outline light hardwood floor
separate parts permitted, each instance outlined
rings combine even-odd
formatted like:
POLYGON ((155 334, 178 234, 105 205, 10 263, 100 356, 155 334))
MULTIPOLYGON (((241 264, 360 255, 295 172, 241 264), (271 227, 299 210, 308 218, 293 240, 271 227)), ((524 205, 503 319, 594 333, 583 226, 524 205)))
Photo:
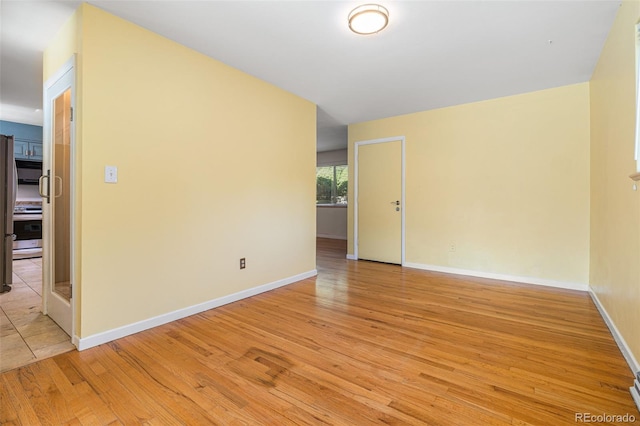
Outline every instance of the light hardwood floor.
POLYGON ((0 295, 0 372, 23 366, 32 362, 75 349, 69 336, 52 320, 48 316, 41 314, 42 297, 41 293, 42 285, 42 258, 13 260, 13 282, 11 291, 0 295))
POLYGON ((318 277, 306 280, 84 351, 66 353, 0 375, 1 424, 224 424, 313 424, 365 425, 374 424, 483 425, 576 425, 576 413, 632 415, 640 418, 628 390, 634 378, 587 293, 420 271, 384 264, 346 260, 344 241, 318 240, 318 277))

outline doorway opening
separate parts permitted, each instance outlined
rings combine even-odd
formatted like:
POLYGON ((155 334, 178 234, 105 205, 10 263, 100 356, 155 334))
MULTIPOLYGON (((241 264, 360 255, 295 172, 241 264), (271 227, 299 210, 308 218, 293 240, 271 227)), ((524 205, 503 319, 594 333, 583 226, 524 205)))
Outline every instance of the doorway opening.
POLYGON ((35 194, 42 203, 42 257, 28 256, 13 260, 12 291, 0 295, 0 323, 3 343, 0 347, 0 372, 15 368, 74 349, 73 268, 73 235, 72 231, 73 217, 73 158, 74 134, 72 121, 74 101, 74 71, 75 59, 73 56, 45 85, 43 140, 43 171, 35 194))

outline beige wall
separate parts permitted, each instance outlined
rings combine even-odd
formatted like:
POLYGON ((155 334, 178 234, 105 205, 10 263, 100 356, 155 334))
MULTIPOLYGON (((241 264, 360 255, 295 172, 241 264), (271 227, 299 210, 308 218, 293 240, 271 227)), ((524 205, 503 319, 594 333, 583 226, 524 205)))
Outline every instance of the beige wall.
POLYGON ((43 54, 43 79, 45 81, 55 73, 69 58, 78 53, 80 49, 82 25, 82 14, 77 10, 60 29, 54 38, 49 44, 43 54))
MULTIPOLYGON (((349 126, 350 176, 353 176, 354 142, 397 136, 406 136, 406 263, 538 279, 586 288, 588 282, 589 220, 589 85, 585 83, 515 96, 361 123, 349 126)), ((349 201, 349 253, 353 253, 353 199, 349 201)))
MULTIPOLYGON (((86 337, 315 269, 315 106, 309 102, 84 3, 79 12, 82 25, 77 49, 81 82, 78 92, 81 108, 77 115, 82 130, 77 139, 81 202, 78 232, 81 243, 77 258, 81 294, 80 337, 86 337), (118 166, 118 184, 104 184, 104 165, 118 166), (238 264, 240 257, 247 258, 247 269, 240 270, 238 264)), ((54 44, 47 51, 50 73, 69 50, 54 44)))
POLYGON ((634 155, 635 107, 636 86, 635 81, 635 53, 634 26, 640 17, 640 1, 624 1, 621 7, 590 82, 591 92, 591 233, 590 276, 591 286, 626 342, 637 363, 640 357, 640 191, 634 191, 629 175, 636 171, 634 155))

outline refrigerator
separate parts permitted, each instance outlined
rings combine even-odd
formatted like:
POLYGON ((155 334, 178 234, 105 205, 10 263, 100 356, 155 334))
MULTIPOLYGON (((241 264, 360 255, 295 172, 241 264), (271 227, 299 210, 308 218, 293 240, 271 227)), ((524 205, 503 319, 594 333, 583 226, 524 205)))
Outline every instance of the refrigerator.
POLYGON ((13 214, 17 190, 17 171, 15 166, 14 151, 14 142, 11 136, 0 135, 0 215, 1 221, 0 228, 2 239, 0 258, 0 274, 1 282, 0 293, 11 291, 12 275, 13 243, 15 238, 13 224, 13 214))

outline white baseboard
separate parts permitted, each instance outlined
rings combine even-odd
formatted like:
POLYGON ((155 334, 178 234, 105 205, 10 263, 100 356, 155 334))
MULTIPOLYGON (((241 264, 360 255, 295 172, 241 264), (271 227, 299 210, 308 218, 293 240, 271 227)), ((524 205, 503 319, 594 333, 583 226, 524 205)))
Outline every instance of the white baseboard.
POLYGON ((640 371, 640 364, 634 356, 624 338, 621 334, 618 329, 594 291, 590 287, 589 293, 593 301, 614 338, 617 344, 635 377, 640 371))
POLYGON ((334 239, 341 240, 347 240, 347 236, 328 234, 317 234, 317 237, 320 238, 334 239))
POLYGON ((405 263, 401 266, 412 268, 438 272, 463 275, 476 277, 493 279, 497 280, 539 285, 567 289, 583 291, 588 291, 588 284, 567 282, 558 281, 538 278, 517 276, 469 270, 416 263, 405 263))
POLYGON ((358 260, 358 258, 353 254, 347 254, 346 257, 349 260, 358 260))
POLYGON ((634 383, 634 386, 631 387, 630 390, 632 397, 639 411, 640 411, 640 377, 637 376, 637 377, 634 383))
POLYGON ((74 337, 76 347, 81 351, 93 347, 133 334, 208 310, 284 286, 317 275, 316 269, 256 287, 255 287, 185 308, 181 309, 127 325, 79 339, 74 337))
POLYGON ((619 331, 608 313, 591 287, 588 292, 615 340, 624 357, 635 377, 634 384, 630 388, 631 395, 639 411, 640 411, 640 363, 634 356, 624 338, 619 331))

